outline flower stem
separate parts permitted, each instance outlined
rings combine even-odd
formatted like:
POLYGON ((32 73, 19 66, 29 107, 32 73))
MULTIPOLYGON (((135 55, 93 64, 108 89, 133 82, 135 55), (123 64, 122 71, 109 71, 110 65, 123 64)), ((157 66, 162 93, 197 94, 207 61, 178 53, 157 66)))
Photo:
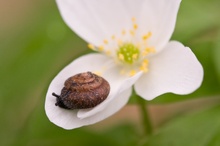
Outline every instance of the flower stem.
POLYGON ((152 134, 153 130, 152 125, 150 119, 150 118, 147 107, 147 101, 142 98, 136 94, 137 99, 139 104, 141 114, 142 122, 144 129, 145 135, 149 136, 150 135, 152 134))

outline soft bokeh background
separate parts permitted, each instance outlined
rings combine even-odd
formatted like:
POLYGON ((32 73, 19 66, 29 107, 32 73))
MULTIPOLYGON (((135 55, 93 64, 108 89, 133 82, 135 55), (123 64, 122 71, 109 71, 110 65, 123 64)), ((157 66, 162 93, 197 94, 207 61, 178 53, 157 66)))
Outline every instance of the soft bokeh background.
POLYGON ((0 146, 23 146, 54 145, 52 146, 65 145, 78 145, 82 146, 101 145, 123 145, 176 146, 220 146, 220 50, 220 0, 183 0, 180 8, 175 31, 172 39, 178 40, 191 48, 201 62, 204 67, 205 73, 204 82, 200 89, 191 95, 183 96, 168 94, 161 96, 150 102, 149 109, 155 131, 151 137, 144 137, 139 114, 138 108, 135 104, 135 99, 131 99, 130 104, 113 116, 97 124, 74 130, 68 131, 62 129, 49 122, 44 111, 44 105, 45 95, 50 82, 57 73, 66 65, 79 56, 90 52, 85 42, 74 34, 64 23, 58 11, 55 1, 51 0, 46 1, 42 0, 21 0, 17 1, 9 0, 0 0, 0 119, 0 146))

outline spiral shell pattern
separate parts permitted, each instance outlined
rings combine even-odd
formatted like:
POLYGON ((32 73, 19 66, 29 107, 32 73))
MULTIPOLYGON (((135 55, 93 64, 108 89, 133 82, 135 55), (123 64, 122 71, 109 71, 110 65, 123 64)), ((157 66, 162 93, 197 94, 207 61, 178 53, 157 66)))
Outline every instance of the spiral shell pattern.
POLYGON ((85 73, 80 73, 68 78, 65 82, 64 85, 63 89, 61 90, 61 94, 60 96, 53 93, 53 95, 57 97, 57 101, 56 105, 62 108, 69 109, 83 109, 95 107, 106 99, 110 91, 110 86, 108 82, 103 78, 97 75, 90 72, 83 72, 85 73))

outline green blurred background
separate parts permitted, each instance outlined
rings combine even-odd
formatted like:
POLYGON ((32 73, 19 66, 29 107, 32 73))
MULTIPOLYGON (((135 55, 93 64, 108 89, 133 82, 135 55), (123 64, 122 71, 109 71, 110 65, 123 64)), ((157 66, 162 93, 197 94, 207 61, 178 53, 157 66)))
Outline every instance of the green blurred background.
POLYGON ((75 35, 64 23, 57 8, 55 1, 31 0, 33 1, 23 0, 16 1, 10 0, 5 1, 0 0, 0 118, 0 145, 3 146, 31 145, 29 146, 42 145, 78 145, 83 146, 100 145, 131 145, 168 146, 172 145, 185 146, 205 146, 220 145, 220 75, 220 0, 183 0, 180 8, 175 31, 172 39, 179 40, 185 45, 191 48, 203 65, 205 72, 204 81, 200 89, 191 95, 183 96, 168 94, 161 96, 150 102, 150 112, 155 128, 155 133, 149 137, 144 137, 139 119, 138 109, 135 105, 135 99, 131 99, 130 104, 114 116, 94 125, 69 131, 64 130, 50 123, 45 114, 44 109, 44 102, 47 89, 51 81, 58 72, 66 65, 79 56, 91 52, 84 41, 75 35))

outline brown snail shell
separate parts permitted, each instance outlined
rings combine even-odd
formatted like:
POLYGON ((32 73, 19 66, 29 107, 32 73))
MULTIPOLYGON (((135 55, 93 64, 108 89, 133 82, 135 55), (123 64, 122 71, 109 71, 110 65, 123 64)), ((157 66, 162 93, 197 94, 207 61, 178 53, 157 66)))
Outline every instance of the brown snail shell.
POLYGON ((97 75, 90 72, 83 72, 85 73, 80 73, 68 78, 65 82, 64 85, 63 89, 61 91, 61 95, 58 95, 54 93, 51 94, 56 97, 57 101, 55 105, 66 109, 83 109, 95 107, 106 99, 108 95, 110 90, 110 86, 108 82, 103 78, 97 75))

